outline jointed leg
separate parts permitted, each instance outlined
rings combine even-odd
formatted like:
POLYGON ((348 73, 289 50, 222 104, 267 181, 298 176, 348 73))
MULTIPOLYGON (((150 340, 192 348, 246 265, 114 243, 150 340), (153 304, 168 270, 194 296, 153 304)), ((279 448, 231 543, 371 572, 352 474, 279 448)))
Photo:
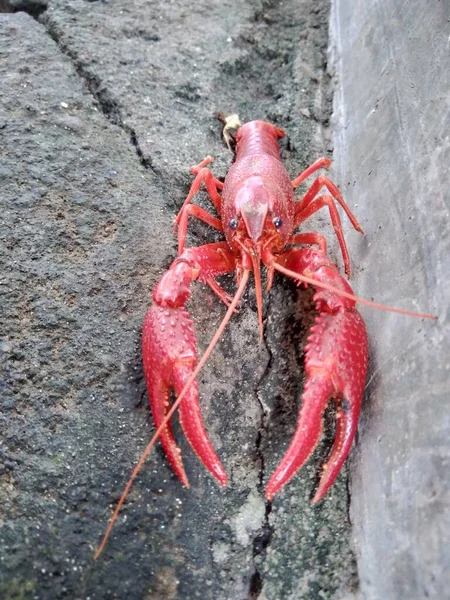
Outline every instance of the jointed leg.
POLYGON ((214 177, 210 170, 204 166, 210 163, 214 159, 211 157, 207 157, 198 165, 191 167, 191 172, 196 176, 192 184, 189 192, 175 220, 175 227, 179 224, 184 210, 190 203, 195 195, 199 190, 203 182, 205 182, 206 189, 218 212, 220 212, 221 206, 221 197, 217 191, 223 189, 223 183, 214 177))
MULTIPOLYGON (((207 156, 202 162, 189 168, 194 175, 198 175, 198 173, 207 165, 214 161, 213 157, 207 156)), ((212 179, 216 186, 219 190, 222 190, 224 185, 221 181, 216 178, 211 174, 212 179)))
MULTIPOLYGON (((363 233, 363 231, 355 217, 348 207, 334 183, 326 177, 321 175, 316 179, 303 197, 296 205, 296 219, 300 217, 300 215, 308 206, 311 203, 322 187, 326 187, 333 199, 339 203, 347 215, 353 226, 358 232, 363 233)), ((300 222, 305 219, 300 218, 300 222)), ((297 220, 295 225, 298 225, 297 220)))
POLYGON ((226 306, 230 305, 232 301, 232 297, 226 292, 214 278, 212 278, 205 281, 210 288, 226 306))
POLYGON ((330 216, 336 236, 337 236, 343 257, 345 272, 348 278, 350 275, 350 260, 348 251, 342 229, 341 220, 334 201, 333 197, 329 195, 321 195, 308 204, 302 211, 296 214, 295 227, 296 227, 311 216, 314 213, 321 209, 322 207, 327 206, 329 210, 330 216))
POLYGON ((328 168, 331 164, 331 160, 325 157, 322 157, 317 160, 304 171, 295 179, 291 183, 294 189, 297 187, 306 179, 312 174, 318 170, 322 168, 328 168))
POLYGON ((222 223, 220 219, 214 217, 204 209, 196 205, 189 204, 179 212, 178 243, 178 253, 181 254, 184 250, 187 231, 188 217, 191 215, 208 224, 219 231, 223 231, 222 223))
POLYGON ((317 245, 321 251, 325 254, 327 253, 327 245, 326 238, 318 233, 312 232, 301 233, 295 234, 292 238, 290 242, 291 245, 299 245, 303 244, 312 245, 317 245))

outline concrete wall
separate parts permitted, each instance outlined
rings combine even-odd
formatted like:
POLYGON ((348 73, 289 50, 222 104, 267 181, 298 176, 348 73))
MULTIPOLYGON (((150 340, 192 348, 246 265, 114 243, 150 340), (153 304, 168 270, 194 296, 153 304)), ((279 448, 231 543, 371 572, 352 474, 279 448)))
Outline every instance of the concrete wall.
POLYGON ((367 323, 371 342, 371 367, 357 446, 351 466, 351 509, 362 597, 367 599, 432 598, 450 597, 450 449, 448 440, 450 429, 450 339, 449 312, 450 304, 449 177, 448 166, 450 162, 449 113, 450 66, 449 61, 450 7, 448 2, 366 1, 334 0, 331 23, 332 65, 335 71, 334 132, 336 179, 346 183, 345 195, 365 230, 365 238, 348 235, 355 259, 354 286, 361 295, 391 305, 438 314, 440 320, 432 322, 362 308, 367 323))

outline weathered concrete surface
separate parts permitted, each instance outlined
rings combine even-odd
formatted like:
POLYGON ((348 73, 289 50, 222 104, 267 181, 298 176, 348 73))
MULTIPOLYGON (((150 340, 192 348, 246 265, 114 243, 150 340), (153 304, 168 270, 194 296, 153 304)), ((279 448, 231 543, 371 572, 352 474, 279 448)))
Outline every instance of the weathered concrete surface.
MULTIPOLYGON (((140 356, 140 328, 154 283, 176 254, 170 225, 191 183, 188 166, 209 154, 215 155, 214 172, 223 177, 232 157, 222 143, 213 111, 238 111, 243 119, 266 118, 289 130, 284 156, 292 176, 327 149, 323 136, 331 108, 325 59, 328 3, 309 0, 274 3, 249 2, 236 11, 234 2, 62 1, 31 3, 11 1, 0 4, 3 10, 29 6, 41 24, 24 14, 0 15, 1 53, 2 217, 2 346, 0 590, 1 598, 240 598, 348 598, 357 585, 349 537, 345 472, 325 502, 314 508, 309 505, 320 461, 329 446, 323 445, 304 472, 268 507, 261 491, 294 430, 302 377, 300 344, 306 333, 298 317, 311 315, 307 297, 280 281, 266 304, 267 324, 265 344, 259 346, 253 290, 200 378, 206 425, 232 480, 228 489, 218 489, 179 435, 192 488, 185 491, 172 474, 160 450, 154 452, 140 476, 100 562, 93 564, 92 555, 132 467, 154 429, 147 411, 140 356)), ((202 349, 211 336, 224 310, 208 291, 198 285, 191 305, 202 349)), ((215 238, 209 229, 193 222, 191 241, 199 244, 215 238)), ((326 214, 310 227, 323 222, 330 231, 326 214)), ((231 277, 224 285, 235 288, 231 277)))
POLYGON ((450 121, 449 98, 450 82, 449 35, 450 7, 448 2, 400 2, 336 0, 333 9, 332 30, 337 84, 335 100, 335 152, 337 180, 347 183, 345 196, 355 207, 366 234, 364 239, 349 235, 354 257, 358 255, 359 269, 354 276, 355 286, 362 295, 392 305, 435 313, 440 319, 435 323, 363 309, 371 341, 371 366, 358 443, 351 470, 351 514, 354 527, 362 597, 370 600, 448 598, 450 586, 450 413, 448 409, 450 396, 450 248, 449 225, 450 203, 448 168, 450 161, 450 121))

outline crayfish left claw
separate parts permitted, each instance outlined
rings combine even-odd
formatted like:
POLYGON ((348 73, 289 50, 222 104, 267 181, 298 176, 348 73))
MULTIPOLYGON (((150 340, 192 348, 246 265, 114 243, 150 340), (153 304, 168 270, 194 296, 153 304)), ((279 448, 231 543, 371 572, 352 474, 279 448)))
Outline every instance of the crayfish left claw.
POLYGON ((268 483, 265 494, 268 500, 272 500, 273 496, 292 478, 308 459, 316 446, 322 431, 322 416, 326 405, 333 392, 333 386, 330 378, 325 375, 317 375, 307 380, 302 399, 303 403, 296 432, 286 453, 268 483))
POLYGON ((337 405, 337 419, 334 444, 329 458, 323 469, 323 473, 313 503, 320 501, 335 480, 350 450, 356 430, 364 388, 367 365, 367 338, 363 320, 356 310, 341 309, 335 315, 324 312, 318 316, 306 349, 305 367, 307 375, 297 430, 291 443, 284 457, 272 476, 266 488, 266 497, 270 500, 295 474, 306 462, 318 443, 322 430, 322 420, 324 411, 330 399, 334 398, 337 405))

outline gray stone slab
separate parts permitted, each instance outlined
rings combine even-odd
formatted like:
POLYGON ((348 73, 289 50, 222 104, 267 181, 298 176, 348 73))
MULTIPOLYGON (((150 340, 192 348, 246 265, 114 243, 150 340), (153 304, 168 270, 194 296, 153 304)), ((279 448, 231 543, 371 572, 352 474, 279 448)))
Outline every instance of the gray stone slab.
POLYGON ((371 346, 371 364, 356 453, 352 462, 351 507, 362 596, 370 600, 408 598, 449 598, 450 580, 450 410, 450 326, 449 321, 450 265, 448 165, 450 161, 449 112, 450 69, 448 44, 450 9, 447 2, 351 2, 340 0, 334 3, 332 25, 336 87, 334 110, 335 126, 335 153, 337 179, 346 183, 345 194, 367 233, 362 240, 350 235, 356 269, 354 281, 359 294, 391 305, 438 314, 439 321, 431 322, 363 309, 368 326, 371 346))
MULTIPOLYGON (((2 306, 2 455, 0 555, 0 596, 8 598, 340 598, 356 589, 356 568, 349 543, 348 502, 345 472, 322 505, 310 507, 320 462, 330 446, 325 441, 311 462, 270 507, 263 501, 263 486, 286 447, 295 427, 302 380, 301 347, 311 315, 310 298, 280 280, 266 302, 266 338, 259 346, 253 288, 200 378, 202 406, 208 430, 230 476, 231 486, 220 491, 177 432, 192 487, 185 491, 172 473, 160 449, 154 452, 138 480, 101 560, 93 564, 92 555, 132 468, 154 429, 148 411, 141 366, 140 329, 153 286, 176 253, 171 224, 192 180, 187 167, 209 154, 216 156, 213 171, 223 177, 232 159, 220 139, 220 126, 212 113, 238 111, 243 119, 265 118, 285 127, 290 136, 284 147, 285 162, 293 177, 324 151, 330 100, 325 54, 327 42, 327 3, 308 0, 265 4, 248 2, 237 11, 233 2, 88 2, 76 0, 49 2, 38 23, 24 14, 0 15, 1 46, 2 224, 3 295, 2 306)), ((225 310, 207 290, 197 285, 191 305, 201 348, 205 348, 225 310)), ((198 245, 217 238, 207 227, 192 222, 190 241, 198 245)), ((327 214, 311 224, 330 232, 327 214)), ((223 283, 232 292, 232 277, 223 283)))

